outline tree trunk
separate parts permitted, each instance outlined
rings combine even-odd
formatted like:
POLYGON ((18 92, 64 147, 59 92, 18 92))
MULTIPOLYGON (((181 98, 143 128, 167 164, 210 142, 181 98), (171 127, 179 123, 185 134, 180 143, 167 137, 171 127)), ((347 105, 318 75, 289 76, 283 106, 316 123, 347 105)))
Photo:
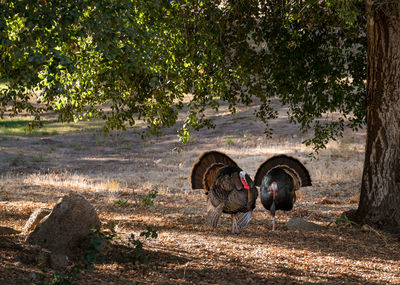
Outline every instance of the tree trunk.
POLYGON ((357 215, 360 221, 388 231, 400 232, 400 19, 399 14, 400 0, 394 6, 393 2, 367 0, 368 21, 367 26, 368 56, 366 113, 367 117, 367 139, 360 200, 357 215))

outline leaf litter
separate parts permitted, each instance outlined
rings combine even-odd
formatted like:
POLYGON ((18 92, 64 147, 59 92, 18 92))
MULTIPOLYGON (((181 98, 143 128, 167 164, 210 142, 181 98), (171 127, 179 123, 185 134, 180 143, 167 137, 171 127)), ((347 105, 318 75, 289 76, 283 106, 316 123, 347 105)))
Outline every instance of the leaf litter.
MULTIPOLYGON (((152 140, 152 144, 143 144, 135 131, 129 130, 119 139, 132 142, 130 149, 119 147, 110 148, 106 145, 113 142, 112 136, 104 135, 103 144, 91 144, 100 134, 80 133, 68 136, 54 135, 51 140, 63 142, 63 148, 48 154, 42 162, 29 161, 30 144, 35 143, 41 148, 41 138, 29 137, 22 140, 12 137, 0 142, 0 150, 11 154, 23 153, 25 164, 15 166, 0 157, 0 284, 40 284, 44 274, 44 284, 50 284, 50 278, 55 271, 40 264, 40 250, 25 244, 25 234, 20 232, 32 212, 39 207, 52 208, 62 196, 72 192, 84 196, 95 208, 101 220, 118 234, 117 243, 102 262, 96 263, 93 271, 84 270, 76 284, 353 284, 400 284, 399 238, 366 226, 359 228, 334 223, 343 211, 354 208, 361 178, 363 133, 351 141, 361 141, 354 148, 354 159, 342 159, 338 146, 333 143, 313 160, 308 157, 309 150, 301 144, 302 138, 295 127, 287 127, 277 143, 262 136, 262 126, 254 122, 245 131, 254 139, 246 141, 233 125, 218 128, 227 118, 216 114, 217 130, 203 130, 196 135, 196 139, 180 153, 173 152, 176 129, 168 129, 163 137, 152 140), (206 196, 200 191, 190 190, 189 177, 191 165, 202 152, 215 149, 225 152, 250 174, 254 174, 259 164, 269 155, 284 153, 295 156, 305 162, 312 175, 313 186, 300 190, 294 209, 287 213, 278 211, 276 231, 271 231, 271 217, 258 200, 250 225, 239 235, 231 234, 231 216, 223 215, 217 228, 213 230, 205 224, 206 196), (118 258, 124 257, 129 249, 127 242, 131 233, 138 235, 149 225, 158 231, 158 238, 145 240, 144 248, 149 258, 148 264, 141 265, 128 262, 117 262, 118 258), (327 227, 317 232, 287 231, 284 224, 292 217, 298 217, 327 227), (141 203, 151 190, 158 188, 153 206, 141 203), (93 146, 79 152, 73 151, 75 141, 93 146), (221 138, 232 137, 237 143, 231 145, 221 138), (117 200, 124 200, 123 206, 117 204, 117 200), (352 175, 348 175, 348 169, 352 169, 352 175)), ((239 107, 238 112, 245 118, 253 119, 253 110, 239 107)))

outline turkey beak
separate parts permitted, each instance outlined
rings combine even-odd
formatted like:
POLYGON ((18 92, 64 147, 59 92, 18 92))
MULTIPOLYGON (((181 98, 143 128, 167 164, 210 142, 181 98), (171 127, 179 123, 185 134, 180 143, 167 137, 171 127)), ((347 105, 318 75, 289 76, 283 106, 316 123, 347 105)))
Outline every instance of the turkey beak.
POLYGON ((277 190, 278 192, 278 187, 276 182, 272 182, 270 190, 272 192, 273 196, 273 200, 275 201, 275 197, 277 190))

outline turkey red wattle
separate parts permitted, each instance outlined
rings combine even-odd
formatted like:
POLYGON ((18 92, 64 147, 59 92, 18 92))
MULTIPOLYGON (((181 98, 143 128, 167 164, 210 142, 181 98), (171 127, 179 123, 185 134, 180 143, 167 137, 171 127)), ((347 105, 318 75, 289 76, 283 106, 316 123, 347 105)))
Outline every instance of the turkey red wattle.
POLYGON ((241 183, 242 181, 243 186, 246 190, 250 190, 250 186, 248 184, 246 180, 246 173, 244 171, 240 171, 239 175, 240 177, 241 183))
POLYGON ((275 200, 275 196, 277 191, 278 193, 278 189, 277 182, 272 182, 269 191, 270 189, 270 193, 271 191, 273 195, 273 200, 275 200))

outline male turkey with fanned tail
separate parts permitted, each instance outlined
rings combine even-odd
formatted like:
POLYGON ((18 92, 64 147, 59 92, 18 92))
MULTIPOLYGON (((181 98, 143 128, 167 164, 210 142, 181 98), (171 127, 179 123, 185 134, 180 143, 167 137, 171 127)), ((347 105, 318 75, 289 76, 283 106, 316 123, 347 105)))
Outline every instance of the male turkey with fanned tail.
POLYGON ((258 193, 254 183, 251 179, 233 160, 223 153, 216 151, 210 151, 202 154, 192 168, 191 175, 191 185, 192 189, 204 189, 207 196, 207 222, 214 228, 215 228, 222 213, 227 213, 232 215, 232 232, 237 234, 241 232, 248 224, 251 218, 252 212, 254 208, 258 193))
POLYGON ((267 160, 261 164, 257 171, 255 178, 255 184, 260 187, 260 194, 261 202, 266 209, 269 210, 273 218, 273 230, 275 230, 275 214, 277 210, 281 210, 288 211, 292 209, 296 199, 296 192, 300 187, 311 186, 311 179, 308 171, 300 161, 292 157, 284 155, 277 155, 267 160))

